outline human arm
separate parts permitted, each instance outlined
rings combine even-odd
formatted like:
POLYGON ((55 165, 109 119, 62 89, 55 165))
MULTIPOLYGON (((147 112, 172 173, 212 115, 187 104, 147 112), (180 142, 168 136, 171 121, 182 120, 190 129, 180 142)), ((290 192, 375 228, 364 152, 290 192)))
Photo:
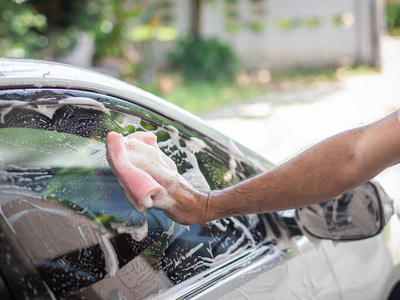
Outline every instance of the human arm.
POLYGON ((346 131, 324 140, 284 163, 264 173, 222 190, 213 191, 207 196, 188 189, 171 189, 177 204, 169 208, 166 212, 170 217, 184 223, 198 223, 236 215, 284 210, 314 204, 328 200, 372 178, 388 167, 400 162, 400 125, 395 112, 385 118, 367 126, 346 131))
POLYGON ((284 163, 266 172, 225 189, 212 191, 208 194, 201 193, 192 187, 178 174, 159 167, 153 168, 155 160, 140 160, 142 168, 163 186, 163 190, 154 196, 151 207, 162 210, 172 219, 181 224, 188 224, 201 223, 221 218, 252 213, 259 213, 284 210, 314 204, 328 200, 372 178, 388 167, 400 161, 400 124, 395 112, 387 117, 370 125, 346 131, 324 140, 284 163))
POLYGON ((395 112, 387 117, 370 125, 346 131, 324 140, 279 166, 271 170, 223 190, 212 192, 208 202, 206 220, 216 219, 232 215, 283 210, 314 204, 328 200, 374 177, 386 168, 400 161, 400 125, 395 112))

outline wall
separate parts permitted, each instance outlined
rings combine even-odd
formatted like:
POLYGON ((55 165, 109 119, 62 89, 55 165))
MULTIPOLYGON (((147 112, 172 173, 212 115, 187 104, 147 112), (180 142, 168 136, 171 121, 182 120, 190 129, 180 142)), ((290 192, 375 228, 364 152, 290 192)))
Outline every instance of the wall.
POLYGON ((260 69, 280 70, 294 68, 310 68, 331 67, 361 64, 380 65, 379 38, 383 30, 383 0, 323 0, 238 0, 234 1, 220 0, 203 2, 201 35, 208 36, 216 36, 232 45, 246 68, 251 70, 260 69))

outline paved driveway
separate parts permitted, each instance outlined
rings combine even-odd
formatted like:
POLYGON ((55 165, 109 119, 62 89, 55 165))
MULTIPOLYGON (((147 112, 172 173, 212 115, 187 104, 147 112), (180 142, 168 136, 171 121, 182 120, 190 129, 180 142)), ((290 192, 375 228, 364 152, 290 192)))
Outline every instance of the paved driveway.
MULTIPOLYGON (((382 72, 377 74, 354 77, 341 82, 337 82, 300 90, 273 93, 256 99, 249 104, 213 112, 203 117, 218 129, 263 155, 274 163, 279 163, 298 153, 303 149, 315 143, 328 136, 344 130, 374 121, 400 108, 400 39, 393 39, 385 36, 382 41, 382 72)), ((400 204, 400 166, 395 166, 379 175, 378 179, 386 190, 400 204)))

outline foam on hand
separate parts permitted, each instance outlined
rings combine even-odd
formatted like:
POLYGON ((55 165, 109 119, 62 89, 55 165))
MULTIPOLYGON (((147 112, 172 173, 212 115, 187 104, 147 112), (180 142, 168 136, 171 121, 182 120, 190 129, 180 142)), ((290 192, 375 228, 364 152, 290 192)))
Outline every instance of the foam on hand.
POLYGON ((123 189, 128 200, 138 211, 143 212, 152 207, 165 207, 170 200, 163 186, 171 176, 176 179, 177 171, 175 163, 160 150, 156 141, 157 137, 153 133, 145 132, 136 132, 125 137, 115 132, 108 133, 106 141, 107 159, 112 169, 123 189), (160 201, 167 203, 155 203, 160 201))
POLYGON ((139 211, 144 211, 148 206, 151 199, 161 188, 160 184, 158 183, 147 173, 134 166, 129 160, 126 142, 133 139, 132 137, 128 138, 124 138, 122 135, 112 131, 107 137, 106 141, 107 159, 112 169, 123 189, 129 202, 139 211))

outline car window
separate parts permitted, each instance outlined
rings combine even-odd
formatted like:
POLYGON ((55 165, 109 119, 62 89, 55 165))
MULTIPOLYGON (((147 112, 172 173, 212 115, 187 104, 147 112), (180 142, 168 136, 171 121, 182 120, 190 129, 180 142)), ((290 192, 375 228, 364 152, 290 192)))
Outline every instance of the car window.
POLYGON ((246 249, 254 248, 267 240, 265 228, 259 216, 254 215, 231 218, 190 226, 183 226, 172 221, 159 210, 149 210, 145 216, 132 208, 107 162, 104 142, 109 131, 116 131, 126 135, 138 131, 150 131, 157 135, 157 142, 163 152, 173 159, 180 173, 196 188, 204 191, 224 188, 260 171, 250 164, 232 155, 217 143, 199 135, 194 131, 132 102, 88 92, 55 90, 27 90, 4 91, 0 92, 0 194, 1 214, 16 236, 38 271, 56 297, 69 297, 86 298, 94 296, 107 299, 114 296, 125 296, 129 298, 141 298, 164 290, 241 255, 246 249))

